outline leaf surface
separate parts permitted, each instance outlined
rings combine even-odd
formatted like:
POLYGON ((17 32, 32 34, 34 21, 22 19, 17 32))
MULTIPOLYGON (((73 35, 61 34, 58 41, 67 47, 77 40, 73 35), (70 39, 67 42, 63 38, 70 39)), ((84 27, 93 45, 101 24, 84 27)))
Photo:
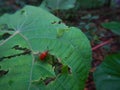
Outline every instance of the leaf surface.
POLYGON ((97 90, 119 90, 120 88, 120 68, 119 70, 120 66, 120 53, 116 54, 115 54, 107 56, 104 61, 96 70, 94 74, 94 78, 97 90))
POLYGON ((113 21, 111 22, 104 23, 101 25, 105 28, 110 30, 114 33, 118 35, 120 35, 120 22, 113 21))
POLYGON ((49 9, 52 10, 60 10, 58 9, 62 10, 65 10, 73 8, 76 1, 77 0, 44 0, 41 5, 42 8, 45 8, 49 10, 49 9))
MULTIPOLYGON (((9 71, 4 75, 0 77, 0 90, 27 90, 25 89, 32 90, 69 90, 67 89, 75 90, 73 89, 79 90, 83 90, 88 74, 90 68, 91 56, 91 48, 88 40, 84 34, 78 29, 74 27, 69 27, 62 23, 60 19, 49 13, 40 8, 31 6, 27 6, 12 15, 6 14, 0 18, 0 24, 3 25, 7 24, 9 28, 12 28, 14 33, 11 34, 7 39, 3 40, 1 40, 0 45, 0 57, 0 71, 4 70, 5 71, 9 71), (64 66, 68 66, 70 68, 71 72, 71 73, 66 72, 56 75, 55 72, 54 68, 51 64, 47 62, 43 62, 39 60, 39 56, 35 53, 47 51, 49 48, 49 54, 59 59, 60 63, 64 66), (46 78, 55 78, 46 85, 45 82, 46 78)), ((0 31, 3 32, 3 30, 0 31)))

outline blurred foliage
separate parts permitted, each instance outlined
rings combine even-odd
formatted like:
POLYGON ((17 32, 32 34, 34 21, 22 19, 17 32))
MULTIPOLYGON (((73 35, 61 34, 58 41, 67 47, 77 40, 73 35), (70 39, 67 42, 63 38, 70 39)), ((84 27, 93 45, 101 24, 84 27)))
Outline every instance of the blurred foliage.
POLYGON ((79 8, 84 9, 97 8, 103 6, 106 2, 108 0, 77 0, 77 3, 76 3, 78 7, 79 8))
POLYGON ((72 8, 75 9, 79 10, 80 9, 94 9, 104 7, 116 7, 120 6, 120 0, 44 0, 40 6, 50 11, 61 10, 67 10, 72 8))
POLYGON ((97 26, 95 25, 96 24, 91 21, 99 19, 99 16, 98 15, 94 15, 94 16, 90 14, 88 14, 86 15, 81 17, 81 22, 80 22, 78 27, 83 30, 85 29, 85 33, 86 35, 89 39, 90 40, 95 40, 96 41, 97 40, 98 42, 98 36, 95 34, 97 30, 97 26))
POLYGON ((118 35, 120 35, 120 22, 114 21, 111 22, 103 23, 102 26, 107 29, 111 30, 112 32, 118 35))
POLYGON ((120 90, 120 68, 119 70, 120 66, 120 53, 116 53, 118 54, 112 54, 107 56, 103 62, 96 70, 94 73, 94 79, 96 86, 97 90, 120 90))
POLYGON ((0 0, 0 15, 3 15, 1 14, 8 12, 6 13, 10 13, 14 12, 24 6, 30 4, 28 5, 40 6, 40 5, 45 8, 45 7, 49 9, 51 8, 53 10, 59 9, 61 10, 65 9, 69 9, 73 8, 75 10, 84 9, 88 9, 99 8, 103 6, 107 6, 110 7, 108 6, 116 7, 120 6, 120 0, 66 0, 68 1, 64 0, 0 0))
POLYGON ((46 9, 51 11, 56 10, 67 10, 74 7, 76 0, 44 0, 40 6, 46 9))
POLYGON ((5 13, 12 13, 16 11, 17 10, 18 10, 27 4, 32 5, 33 5, 37 6, 41 4, 42 0, 0 0, 0 15, 4 14, 5 13))
POLYGON ((46 8, 50 10, 50 9, 54 11, 51 12, 53 13, 64 20, 65 22, 69 22, 66 24, 72 25, 76 25, 76 23, 74 22, 80 23, 76 26, 78 27, 84 31, 84 28, 86 34, 90 40, 97 40, 98 42, 98 36, 96 35, 97 29, 98 29, 96 25, 93 21, 99 19, 99 15, 93 15, 86 13, 88 14, 83 15, 79 15, 78 13, 76 15, 76 11, 77 12, 81 12, 81 9, 88 10, 88 9, 91 10, 98 8, 104 8, 104 6, 107 7, 116 7, 120 6, 120 0, 0 0, 0 15, 3 15, 5 13, 12 13, 19 9, 28 4, 30 5, 39 6, 43 6, 41 7, 46 8), (79 19, 77 18, 82 17, 79 19))

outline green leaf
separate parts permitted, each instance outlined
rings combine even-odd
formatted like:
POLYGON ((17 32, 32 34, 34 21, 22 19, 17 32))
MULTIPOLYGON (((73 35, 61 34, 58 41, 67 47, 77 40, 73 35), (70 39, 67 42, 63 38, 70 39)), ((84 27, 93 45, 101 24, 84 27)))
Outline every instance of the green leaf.
MULTIPOLYGON (((66 26, 63 22, 59 23, 61 20, 53 15, 47 12, 40 8, 31 6, 27 6, 12 15, 6 14, 0 18, 0 24, 3 25, 8 25, 8 29, 7 31, 12 28, 13 30, 10 36, 5 39, 1 39, 0 46, 0 72, 4 71, 5 73, 4 74, 0 73, 0 90, 54 90, 83 90, 88 74, 90 68, 91 56, 91 49, 90 44, 88 40, 84 34, 78 29, 74 27, 70 27, 66 26), (66 69, 64 67, 62 72, 56 75, 55 73, 54 66, 49 63, 46 61, 40 61, 39 58, 39 52, 43 52, 47 50, 49 50, 50 51, 48 53, 52 56, 56 57, 63 66, 68 66, 66 67, 70 69, 71 73, 64 73, 67 72, 66 69)), ((4 30, 0 30, 1 33, 4 30)), ((1 36, 4 34, 0 34, 1 36)))
POLYGON ((106 0, 77 0, 78 7, 83 9, 87 9, 100 7, 104 5, 105 1, 106 0))
POLYGON ((107 29, 109 29, 114 33, 118 35, 120 35, 120 22, 113 21, 111 22, 103 23, 102 26, 107 29))
POLYGON ((98 67, 95 72, 94 74, 94 78, 97 90, 120 90, 120 53, 118 54, 114 54, 107 56, 101 65, 99 66, 98 67))
POLYGON ((44 0, 41 5, 42 9, 43 8, 54 10, 58 10, 58 9, 62 10, 66 9, 64 10, 73 8, 76 1, 77 0, 44 0))

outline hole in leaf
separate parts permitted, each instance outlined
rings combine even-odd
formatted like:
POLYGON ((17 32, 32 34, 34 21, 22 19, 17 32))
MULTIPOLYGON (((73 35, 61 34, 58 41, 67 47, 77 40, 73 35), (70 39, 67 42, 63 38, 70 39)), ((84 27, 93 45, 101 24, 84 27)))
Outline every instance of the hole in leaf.
POLYGON ((62 65, 64 64, 57 62, 59 63, 56 63, 54 67, 54 71, 57 77, 59 74, 65 74, 63 73, 71 74, 71 70, 70 67, 66 66, 68 65, 62 65))
POLYGON ((0 70, 0 77, 1 77, 7 74, 9 70, 5 71, 6 70, 0 70))
POLYGON ((30 50, 28 48, 22 47, 18 45, 16 45, 13 47, 11 48, 17 50, 21 50, 25 51, 30 50))
POLYGON ((25 10, 21 10, 21 14, 24 14, 25 12, 25 10))
POLYGON ((56 57, 53 55, 52 56, 49 52, 49 54, 45 61, 47 62, 45 63, 50 63, 48 64, 52 65, 53 68, 56 75, 56 76, 60 74, 67 73, 67 74, 71 74, 71 70, 69 66, 68 68, 68 65, 63 65, 60 59, 56 57))
MULTIPOLYGON (((71 74, 71 70, 70 69, 67 65, 62 65, 60 62, 58 65, 58 62, 55 66, 55 70, 54 68, 56 75, 57 76, 61 74, 65 74, 63 73, 67 74, 65 73, 70 74, 71 74)), ((42 81, 46 84, 45 85, 51 84, 50 83, 53 81, 55 81, 56 77, 47 77, 47 78, 42 81)))
POLYGON ((8 25, 4 24, 2 25, 0 25, 0 31, 1 29, 0 34, 0 40, 4 40, 11 36, 14 30, 8 27, 8 25))
POLYGON ((53 24, 57 23, 58 22, 54 21, 52 22, 50 23, 53 24))
POLYGON ((7 24, 2 24, 1 26, 0 24, 0 29, 3 31, 14 31, 14 29, 10 28, 9 28, 7 24))
POLYGON ((0 61, 4 60, 5 59, 9 59, 19 56, 26 55, 31 53, 31 50, 27 48, 20 47, 19 45, 15 45, 15 46, 11 48, 17 50, 22 50, 24 52, 20 53, 7 56, 0 57, 0 61))
POLYGON ((53 24, 61 24, 63 22, 61 21, 57 21, 59 22, 55 21, 54 21, 50 23, 53 24))
POLYGON ((63 21, 59 21, 58 24, 61 24, 62 22, 63 21))
POLYGON ((41 83, 41 82, 45 85, 47 85, 54 81, 55 81, 56 78, 60 75, 67 74, 71 74, 72 72, 71 73, 71 68, 67 65, 63 65, 60 59, 55 56, 56 55, 51 55, 50 52, 49 52, 46 58, 44 59, 46 60, 41 61, 40 59, 39 62, 43 63, 47 63, 51 65, 54 71, 56 76, 54 77, 47 77, 44 79, 40 78, 42 79, 35 81, 32 82, 37 83, 41 83))
POLYGON ((0 40, 4 40, 11 36, 12 35, 8 33, 4 33, 4 34, 0 36, 0 40))
POLYGON ((65 29, 58 29, 57 32, 57 36, 55 37, 59 38, 63 36, 65 32, 65 29))
POLYGON ((47 77, 47 78, 43 80, 45 84, 46 85, 47 85, 51 82, 55 80, 55 77, 47 77))

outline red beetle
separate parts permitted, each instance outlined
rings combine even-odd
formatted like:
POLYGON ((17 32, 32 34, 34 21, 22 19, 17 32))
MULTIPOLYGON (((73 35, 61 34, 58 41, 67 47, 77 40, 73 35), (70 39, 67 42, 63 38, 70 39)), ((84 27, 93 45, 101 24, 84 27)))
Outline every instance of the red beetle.
POLYGON ((39 56, 39 59, 42 60, 43 60, 47 57, 48 53, 48 51, 44 51, 46 52, 42 52, 39 56))

